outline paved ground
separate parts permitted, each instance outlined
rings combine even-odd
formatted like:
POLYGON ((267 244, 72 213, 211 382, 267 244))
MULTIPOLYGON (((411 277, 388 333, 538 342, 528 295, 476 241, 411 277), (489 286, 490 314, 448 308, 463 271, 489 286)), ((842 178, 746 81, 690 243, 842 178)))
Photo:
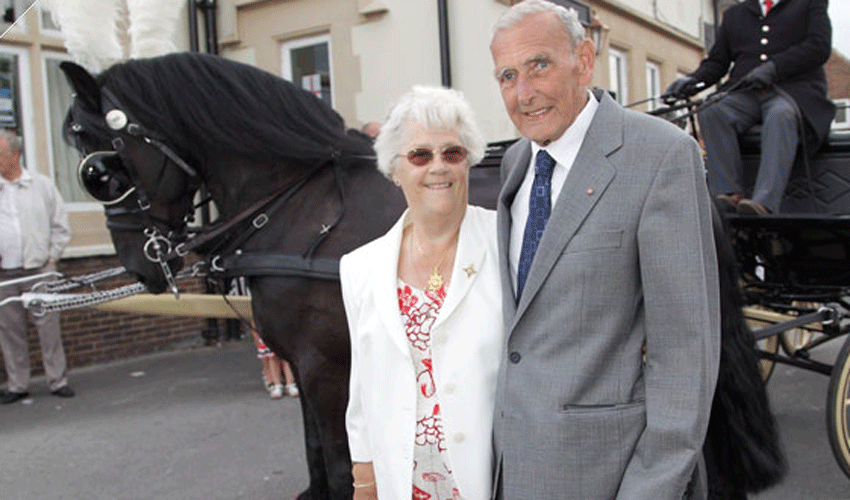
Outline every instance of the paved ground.
POLYGON ((201 348, 193 351, 149 356, 139 359, 73 371, 70 379, 79 396, 65 400, 50 395, 42 380, 36 380, 31 389, 31 401, 0 407, 0 498, 5 500, 98 499, 253 499, 289 499, 307 486, 307 471, 304 458, 300 405, 296 399, 271 400, 260 384, 260 365, 249 342, 234 342, 221 347, 201 348))
MULTIPOLYGON (((260 366, 248 341, 159 355, 73 371, 71 380, 79 395, 67 401, 49 395, 42 379, 31 386, 32 401, 0 407, 0 500, 171 499, 175 500, 290 499, 307 486, 299 403, 295 399, 270 400, 260 385, 260 366)), ((825 405, 828 377, 780 365, 771 379, 769 389, 791 466, 790 475, 783 484, 754 498, 758 500, 847 500, 850 496, 850 480, 840 471, 832 455, 825 430, 825 405)), ((834 359, 838 344, 819 353, 827 361, 834 359)))

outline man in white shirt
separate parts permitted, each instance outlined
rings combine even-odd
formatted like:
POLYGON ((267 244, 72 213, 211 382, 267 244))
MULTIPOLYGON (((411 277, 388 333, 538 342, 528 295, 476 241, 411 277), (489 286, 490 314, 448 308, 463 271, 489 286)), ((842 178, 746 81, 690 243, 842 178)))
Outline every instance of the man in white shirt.
MULTIPOLYGON (((20 163, 21 142, 16 135, 0 128, 0 282, 55 271, 55 265, 70 238, 67 216, 62 199, 52 182, 41 174, 24 169, 20 163)), ((29 350, 25 310, 19 301, 0 306, 0 340, 7 377, 7 390, 0 392, 0 404, 10 404, 27 397, 30 374, 29 350)), ((76 395, 67 382, 67 366, 61 336, 58 312, 32 318, 39 335, 43 363, 50 391, 55 396, 68 398, 76 395)), ((17 295, 29 290, 33 282, 0 286, 0 300, 17 295)))

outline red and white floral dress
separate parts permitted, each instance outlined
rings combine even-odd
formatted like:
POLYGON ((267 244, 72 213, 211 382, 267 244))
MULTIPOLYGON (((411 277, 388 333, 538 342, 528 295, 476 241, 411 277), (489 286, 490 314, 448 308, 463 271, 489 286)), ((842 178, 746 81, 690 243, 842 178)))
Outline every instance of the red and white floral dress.
POLYGON ((413 463, 413 500, 456 500, 462 498, 452 475, 441 417, 436 385, 434 381, 430 332, 446 296, 445 285, 436 291, 422 290, 411 286, 398 279, 398 296, 400 312, 410 346, 417 384, 416 430, 413 463))

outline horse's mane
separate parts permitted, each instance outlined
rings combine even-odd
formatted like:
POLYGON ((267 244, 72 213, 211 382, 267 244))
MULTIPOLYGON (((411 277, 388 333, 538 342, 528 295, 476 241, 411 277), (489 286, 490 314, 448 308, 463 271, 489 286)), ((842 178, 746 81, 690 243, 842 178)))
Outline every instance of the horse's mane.
POLYGON ((201 158, 238 155, 260 160, 282 159, 311 162, 325 160, 337 154, 356 157, 374 155, 370 141, 362 135, 347 131, 343 119, 326 103, 312 94, 279 77, 258 68, 216 56, 193 53, 179 53, 155 58, 132 60, 113 66, 96 78, 100 86, 109 90, 120 102, 120 106, 149 130, 154 131, 175 148, 201 158))

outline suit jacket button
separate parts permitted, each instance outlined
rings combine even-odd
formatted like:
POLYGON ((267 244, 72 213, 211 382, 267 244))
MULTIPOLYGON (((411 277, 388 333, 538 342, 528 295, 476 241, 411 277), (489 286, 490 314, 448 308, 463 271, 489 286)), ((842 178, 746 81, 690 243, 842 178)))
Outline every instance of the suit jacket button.
POLYGON ((509 354, 509 358, 510 362, 514 364, 518 364, 519 363, 521 359, 521 355, 517 352, 514 351, 509 354))

